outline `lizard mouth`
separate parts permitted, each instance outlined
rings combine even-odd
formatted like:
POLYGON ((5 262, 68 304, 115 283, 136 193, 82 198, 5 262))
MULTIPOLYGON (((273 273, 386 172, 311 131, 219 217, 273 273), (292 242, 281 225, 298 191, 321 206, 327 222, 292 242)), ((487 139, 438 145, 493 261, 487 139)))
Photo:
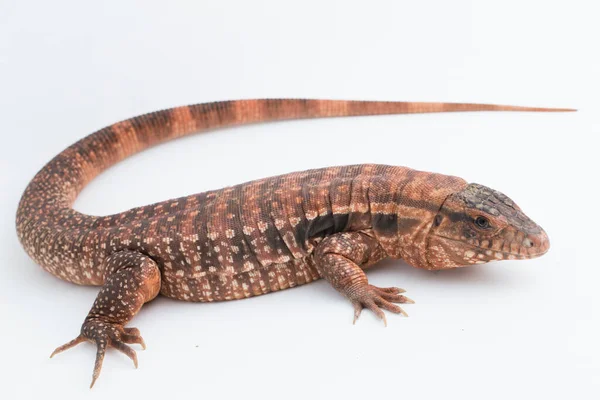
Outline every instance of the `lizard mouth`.
POLYGON ((550 246, 547 234, 542 230, 539 234, 528 237, 520 242, 502 242, 492 245, 493 241, 489 241, 489 246, 484 246, 466 243, 462 240, 439 235, 435 235, 442 241, 445 241, 451 248, 455 249, 455 254, 462 252, 462 258, 470 264, 479 264, 492 261, 507 260, 519 260, 537 258, 547 253, 550 246))

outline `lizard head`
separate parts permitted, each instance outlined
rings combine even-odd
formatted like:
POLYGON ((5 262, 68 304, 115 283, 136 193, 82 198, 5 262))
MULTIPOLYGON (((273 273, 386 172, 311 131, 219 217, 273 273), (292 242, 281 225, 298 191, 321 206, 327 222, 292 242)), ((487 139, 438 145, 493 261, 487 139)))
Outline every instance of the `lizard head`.
POLYGON ((430 269, 442 269, 486 263, 490 261, 536 258, 544 254, 549 250, 549 240, 544 230, 524 214, 514 202, 504 194, 479 184, 469 184, 464 189, 449 196, 434 219, 429 238, 427 256, 430 269))

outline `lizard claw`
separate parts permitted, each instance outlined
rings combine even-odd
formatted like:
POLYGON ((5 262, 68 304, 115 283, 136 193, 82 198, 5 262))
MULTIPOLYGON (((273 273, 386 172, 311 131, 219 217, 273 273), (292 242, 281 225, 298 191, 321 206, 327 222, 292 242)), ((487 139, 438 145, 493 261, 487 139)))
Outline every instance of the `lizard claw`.
POLYGON ((50 357, 69 349, 87 340, 96 344, 97 350, 92 380, 90 388, 92 388, 100 374, 107 346, 114 348, 128 356, 133 362, 136 369, 138 366, 137 353, 126 344, 136 343, 141 345, 144 350, 146 348, 145 343, 137 328, 125 328, 116 324, 107 323, 97 320, 86 320, 82 327, 81 333, 78 337, 54 350, 50 357))
POLYGON ((369 284, 365 289, 354 294, 351 300, 354 307, 354 317, 353 324, 355 324, 363 309, 367 308, 374 312, 376 316, 383 320, 385 326, 387 326, 387 320, 385 314, 382 309, 408 317, 408 314, 400 307, 393 303, 413 304, 414 301, 405 296, 398 294, 406 292, 404 290, 396 287, 386 288, 380 288, 369 284))

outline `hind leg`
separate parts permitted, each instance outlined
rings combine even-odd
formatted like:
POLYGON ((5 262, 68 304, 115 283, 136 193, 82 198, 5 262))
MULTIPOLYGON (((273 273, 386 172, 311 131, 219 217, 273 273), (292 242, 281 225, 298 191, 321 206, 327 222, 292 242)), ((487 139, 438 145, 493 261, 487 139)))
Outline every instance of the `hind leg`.
POLYGON ((134 317, 141 308, 143 304, 155 298, 159 292, 161 281, 159 268, 153 260, 142 254, 131 251, 122 251, 111 255, 106 259, 105 282, 82 326, 80 335, 69 343, 59 347, 52 353, 51 357, 84 341, 89 341, 96 344, 97 351, 91 386, 93 386, 100 373, 106 349, 112 347, 122 352, 132 359, 137 369, 137 359, 136 352, 126 344, 138 343, 145 349, 144 342, 137 328, 125 328, 126 324, 134 317))

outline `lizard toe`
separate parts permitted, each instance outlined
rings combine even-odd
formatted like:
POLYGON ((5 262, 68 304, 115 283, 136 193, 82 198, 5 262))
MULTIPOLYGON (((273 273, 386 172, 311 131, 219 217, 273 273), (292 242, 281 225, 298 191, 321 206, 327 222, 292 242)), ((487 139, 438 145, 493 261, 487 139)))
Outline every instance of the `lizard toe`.
POLYGON ((352 303, 354 307, 354 319, 353 324, 358 319, 363 309, 367 308, 372 311, 375 315, 383 321, 385 326, 387 326, 387 322, 384 310, 403 315, 404 317, 409 315, 400 307, 394 303, 399 303, 410 304, 415 302, 407 297, 399 294, 405 291, 398 288, 379 288, 372 285, 367 285, 363 290, 359 290, 353 293, 352 303))
POLYGON ((145 344, 137 328, 125 328, 120 325, 93 319, 87 319, 82 326, 81 333, 78 337, 54 350, 50 357, 69 349, 85 341, 89 341, 96 344, 97 349, 91 384, 89 388, 93 387, 100 374, 105 354, 107 348, 112 347, 126 355, 133 361, 135 368, 138 367, 137 353, 127 344, 136 343, 145 348, 145 344))

